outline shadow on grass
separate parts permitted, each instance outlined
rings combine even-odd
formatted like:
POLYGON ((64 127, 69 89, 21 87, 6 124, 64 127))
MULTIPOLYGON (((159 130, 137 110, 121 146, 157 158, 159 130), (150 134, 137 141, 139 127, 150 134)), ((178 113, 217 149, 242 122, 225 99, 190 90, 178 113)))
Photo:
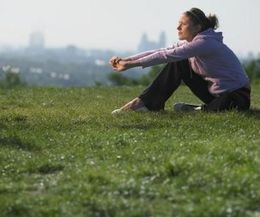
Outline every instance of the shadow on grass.
POLYGON ((20 203, 18 204, 13 204, 15 203, 11 204, 12 205, 8 206, 6 216, 31 216, 29 208, 25 205, 20 203))
MULTIPOLYGON (((158 129, 165 128, 169 128, 173 126, 176 120, 181 121, 182 119, 186 119, 190 117, 191 114, 194 114, 194 111, 175 112, 171 111, 161 111, 156 113, 151 113, 149 114, 155 115, 154 118, 146 120, 135 120, 125 120, 124 122, 116 123, 118 124, 113 124, 114 127, 126 130, 131 129, 143 130, 158 129), (163 120, 167 120, 168 121, 163 121, 163 120), (159 120, 158 118, 159 115, 159 120)), ((260 119, 260 109, 254 108, 249 109, 251 110, 241 112, 241 115, 245 115, 246 117, 251 118, 260 119)), ((225 112, 212 112, 212 114, 222 114, 225 112)), ((198 112, 200 113, 198 114, 203 114, 204 112, 198 112)), ((205 114, 209 114, 209 112, 205 112, 205 113, 205 114)))
POLYGON ((5 138, 0 138, 0 148, 1 146, 13 148, 26 151, 34 151, 39 150, 39 147, 31 143, 23 141, 19 138, 15 136, 11 137, 5 138))
POLYGON ((147 130, 153 128, 152 125, 143 124, 139 124, 134 123, 130 124, 122 124, 115 126, 121 129, 132 129, 147 130))
POLYGON ((51 174, 59 172, 63 170, 64 168, 64 166, 59 164, 57 165, 55 165, 48 163, 46 164, 45 164, 41 166, 37 169, 37 173, 38 172, 41 174, 51 174))
POLYGON ((129 119, 129 120, 124 118, 128 116, 126 112, 126 114, 121 116, 125 119, 118 119, 121 121, 118 123, 114 123, 113 126, 117 128, 124 129, 133 129, 142 130, 159 129, 172 127, 176 122, 174 121, 179 120, 181 120, 186 117, 187 112, 183 113, 178 113, 171 111, 165 110, 163 111, 155 112, 139 113, 134 115, 138 115, 138 119, 131 119, 131 115, 129 119))
POLYGON ((253 108, 253 109, 248 110, 250 111, 245 112, 246 117, 247 116, 254 117, 258 119, 260 119, 260 109, 253 108))
POLYGON ((6 126, 2 123, 0 121, 0 130, 6 129, 6 126))
POLYGON ((167 127, 170 127, 171 125, 172 124, 167 124, 163 123, 161 124, 150 122, 152 123, 135 123, 119 124, 114 126, 121 129, 131 129, 144 130, 155 129, 159 129, 167 127))

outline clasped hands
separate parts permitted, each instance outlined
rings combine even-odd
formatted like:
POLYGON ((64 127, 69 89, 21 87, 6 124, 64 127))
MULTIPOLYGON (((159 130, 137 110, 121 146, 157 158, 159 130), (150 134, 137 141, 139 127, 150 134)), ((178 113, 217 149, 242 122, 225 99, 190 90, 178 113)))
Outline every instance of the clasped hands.
POLYGON ((128 69, 129 68, 128 65, 128 61, 125 60, 119 57, 115 56, 111 58, 109 62, 113 69, 114 70, 120 72, 128 69))

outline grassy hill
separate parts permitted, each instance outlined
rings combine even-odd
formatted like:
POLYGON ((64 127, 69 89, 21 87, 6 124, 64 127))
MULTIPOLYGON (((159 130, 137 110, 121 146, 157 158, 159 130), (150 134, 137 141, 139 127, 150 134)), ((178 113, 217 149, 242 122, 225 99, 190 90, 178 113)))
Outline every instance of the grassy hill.
POLYGON ((260 101, 260 85, 254 85, 252 97, 252 110, 245 113, 232 112, 220 113, 210 113, 196 112, 182 113, 172 111, 172 104, 177 101, 198 102, 184 86, 169 101, 165 112, 155 113, 129 113, 111 117, 111 111, 136 96, 144 88, 140 87, 103 87, 58 89, 60 88, 26 88, 7 90, 0 90, 0 216, 13 216, 36 217, 41 216, 84 217, 88 216, 95 217, 139 216, 150 217, 158 216, 199 217, 218 217, 222 216, 235 217, 260 217, 260 162, 259 158, 260 136, 260 101))

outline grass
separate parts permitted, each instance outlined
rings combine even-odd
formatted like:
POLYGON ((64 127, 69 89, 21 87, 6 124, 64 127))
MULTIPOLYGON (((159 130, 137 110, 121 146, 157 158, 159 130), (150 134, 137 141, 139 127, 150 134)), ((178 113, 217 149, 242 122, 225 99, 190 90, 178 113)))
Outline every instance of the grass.
POLYGON ((155 113, 128 113, 117 116, 111 116, 111 111, 136 96, 144 88, 140 87, 104 87, 60 89, 56 88, 28 88, 0 90, 0 216, 13 216, 36 217, 41 216, 84 217, 88 216, 95 217, 141 216, 148 217, 160 216, 193 217, 218 217, 222 216, 235 217, 260 217, 260 162, 259 158, 260 136, 260 112, 256 109, 260 107, 260 85, 254 85, 252 97, 252 110, 242 114, 234 111, 222 113, 182 113, 172 111, 172 105, 174 101, 198 102, 184 86, 168 101, 165 112, 155 113))

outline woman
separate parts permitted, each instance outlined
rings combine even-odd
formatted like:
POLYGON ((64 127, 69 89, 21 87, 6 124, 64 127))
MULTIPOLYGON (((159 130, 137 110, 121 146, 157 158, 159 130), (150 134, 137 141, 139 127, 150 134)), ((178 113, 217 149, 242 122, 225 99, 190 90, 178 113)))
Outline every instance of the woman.
POLYGON ((179 24, 177 28, 180 42, 171 47, 148 51, 132 56, 126 58, 112 57, 110 63, 115 71, 120 72, 131 68, 140 66, 144 68, 158 64, 167 63, 149 87, 139 96, 119 109, 112 112, 113 113, 128 111, 156 111, 163 110, 166 101, 180 85, 182 80, 191 90, 204 104, 200 106, 182 103, 174 105, 176 110, 191 110, 220 111, 234 109, 241 111, 250 109, 250 85, 249 80, 237 57, 223 42, 222 33, 213 31, 218 28, 218 18, 214 15, 206 16, 203 11, 197 8, 192 8, 191 10, 184 12, 180 18, 179 24))

